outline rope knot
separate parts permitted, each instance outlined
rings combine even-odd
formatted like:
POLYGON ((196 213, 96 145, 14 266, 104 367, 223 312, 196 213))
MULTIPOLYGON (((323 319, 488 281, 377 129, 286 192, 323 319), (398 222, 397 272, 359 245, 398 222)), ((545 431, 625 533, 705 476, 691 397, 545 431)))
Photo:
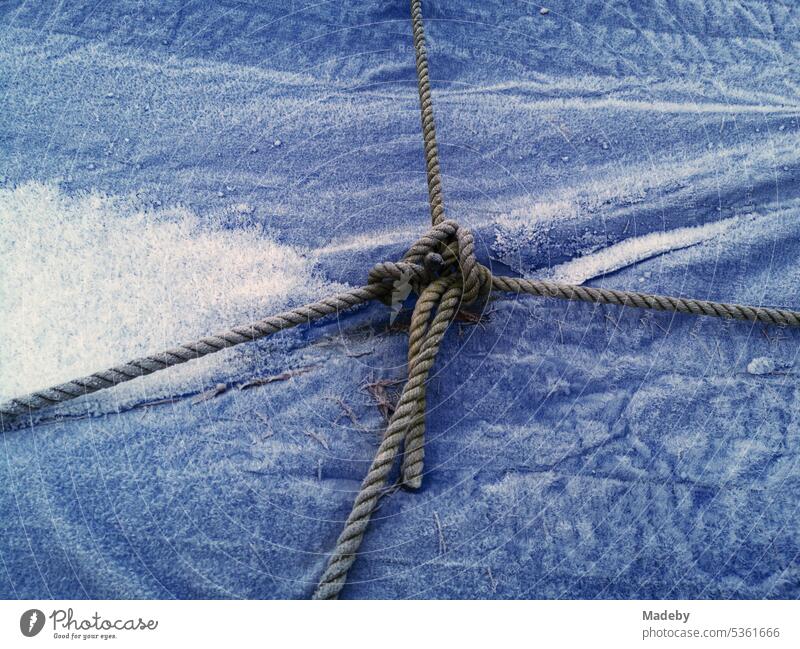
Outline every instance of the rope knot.
POLYGON ((438 279, 450 278, 462 286, 461 302, 466 306, 474 303, 479 297, 487 295, 491 289, 492 279, 490 270, 478 262, 475 253, 474 237, 471 231, 452 220, 442 220, 414 243, 399 262, 379 262, 369 272, 369 284, 387 284, 387 291, 383 301, 388 304, 395 304, 398 297, 403 301, 411 291, 405 290, 409 285, 419 296, 433 282, 438 279), (386 280, 392 280, 391 292, 386 280))

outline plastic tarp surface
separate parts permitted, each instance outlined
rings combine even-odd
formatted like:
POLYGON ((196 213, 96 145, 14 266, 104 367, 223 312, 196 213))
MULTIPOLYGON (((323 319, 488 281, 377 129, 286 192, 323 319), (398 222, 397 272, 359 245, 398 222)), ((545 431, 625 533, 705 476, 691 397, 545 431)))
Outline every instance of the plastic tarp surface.
MULTIPOLYGON (((429 223, 409 10, 407 2, 3 2, 0 17, 0 396, 8 398, 363 283, 373 263, 398 258, 429 223)), ((373 521, 343 596, 357 598, 793 598, 800 595, 799 335, 793 330, 506 295, 490 303, 482 323, 456 322, 446 338, 430 383, 424 488, 387 496, 373 521)), ((475 230, 480 260, 497 272, 743 303, 800 308, 799 144, 800 14, 796 3, 728 0, 552 1, 546 15, 531 1, 433 1, 424 6, 447 214, 475 230)), ((0 597, 16 598, 298 598, 310 595, 377 446, 385 420, 368 385, 391 400, 404 374, 406 336, 379 303, 354 314, 277 335, 56 408, 0 436, 0 597)))

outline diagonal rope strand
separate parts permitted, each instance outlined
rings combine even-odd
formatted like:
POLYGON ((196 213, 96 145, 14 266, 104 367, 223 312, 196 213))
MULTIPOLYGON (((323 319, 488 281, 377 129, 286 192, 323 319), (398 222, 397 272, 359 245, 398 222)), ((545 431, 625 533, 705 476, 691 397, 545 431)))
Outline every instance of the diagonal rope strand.
POLYGON ((336 599, 345 585, 348 571, 354 562, 374 510, 383 492, 401 443, 405 444, 401 473, 403 484, 411 489, 421 486, 424 451, 424 433, 426 401, 425 382, 438 352, 442 337, 461 300, 468 305, 491 289, 574 300, 741 319, 800 324, 796 313, 791 312, 627 292, 563 285, 550 282, 502 277, 493 278, 489 270, 476 261, 473 235, 469 230, 445 219, 421 6, 421 0, 410 0, 430 207, 433 229, 408 252, 405 259, 417 261, 417 248, 423 254, 436 254, 453 273, 445 278, 460 276, 460 281, 445 290, 444 280, 438 278, 421 293, 414 310, 409 335, 408 379, 375 459, 362 485, 324 573, 313 595, 314 599, 336 599), (427 324, 431 311, 436 311, 429 329, 427 324))
POLYGON ((113 387, 119 384, 247 342, 251 342, 289 328, 314 321, 352 308, 388 294, 389 289, 384 285, 374 283, 328 297, 266 318, 160 352, 137 359, 82 377, 0 403, 0 422, 4 418, 12 418, 105 389, 113 387))
POLYGON ((351 512, 339 537, 326 569, 313 595, 314 599, 336 599, 345 584, 347 574, 355 559, 375 508, 381 496, 401 445, 420 410, 420 398, 424 402, 425 383, 433 365, 445 332, 458 307, 462 291, 460 284, 453 284, 451 277, 437 280, 428 286, 420 297, 415 312, 430 312, 429 305, 439 304, 432 322, 422 336, 423 342, 412 349, 413 355, 409 360, 409 376, 375 457, 356 498, 351 512))

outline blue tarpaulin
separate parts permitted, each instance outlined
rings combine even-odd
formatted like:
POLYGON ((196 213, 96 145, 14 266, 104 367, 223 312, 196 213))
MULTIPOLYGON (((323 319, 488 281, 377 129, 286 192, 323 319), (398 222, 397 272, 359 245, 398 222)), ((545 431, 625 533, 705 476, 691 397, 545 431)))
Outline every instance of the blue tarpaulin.
MULTIPOLYGON (((0 308, 0 396, 8 398, 363 283, 372 263, 399 257, 430 223, 408 2, 90 1, 0 3, 0 308)), ((800 596, 799 334, 774 327, 508 295, 492 300, 481 323, 456 320, 446 338, 430 381, 425 476, 420 492, 397 491, 385 498, 371 525, 343 596, 354 598, 794 598, 800 596)), ((428 0, 424 7, 447 214, 475 231, 480 261, 500 273, 733 302, 800 308, 799 9, 795 3, 757 0, 554 1, 548 3, 428 0)), ((300 598, 310 596, 378 444, 385 421, 379 402, 395 398, 405 372, 406 334, 382 304, 287 332, 60 406, 7 428, 0 438, 0 598, 300 598)))

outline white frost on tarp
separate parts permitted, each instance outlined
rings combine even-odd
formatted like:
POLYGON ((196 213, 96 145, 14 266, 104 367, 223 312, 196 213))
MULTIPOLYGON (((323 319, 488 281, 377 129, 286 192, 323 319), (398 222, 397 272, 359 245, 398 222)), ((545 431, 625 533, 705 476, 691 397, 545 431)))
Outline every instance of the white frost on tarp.
POLYGON ((739 216, 712 222, 697 226, 691 226, 653 232, 642 236, 632 237, 593 253, 569 261, 556 266, 550 271, 550 277, 555 280, 575 284, 580 284, 594 278, 602 276, 655 256, 699 244, 723 234, 743 220, 739 216))
POLYGON ((770 374, 776 371, 776 364, 774 360, 768 357, 757 357, 752 359, 747 366, 747 373, 754 375, 765 375, 770 374))
POLYGON ((86 374, 135 357, 263 317, 291 302, 319 297, 336 289, 312 275, 311 264, 298 250, 275 243, 256 230, 230 230, 207 225, 186 208, 145 210, 131 200, 94 193, 69 196, 53 185, 30 183, 14 188, 0 188, 0 350, 0 396, 7 398, 86 374))

